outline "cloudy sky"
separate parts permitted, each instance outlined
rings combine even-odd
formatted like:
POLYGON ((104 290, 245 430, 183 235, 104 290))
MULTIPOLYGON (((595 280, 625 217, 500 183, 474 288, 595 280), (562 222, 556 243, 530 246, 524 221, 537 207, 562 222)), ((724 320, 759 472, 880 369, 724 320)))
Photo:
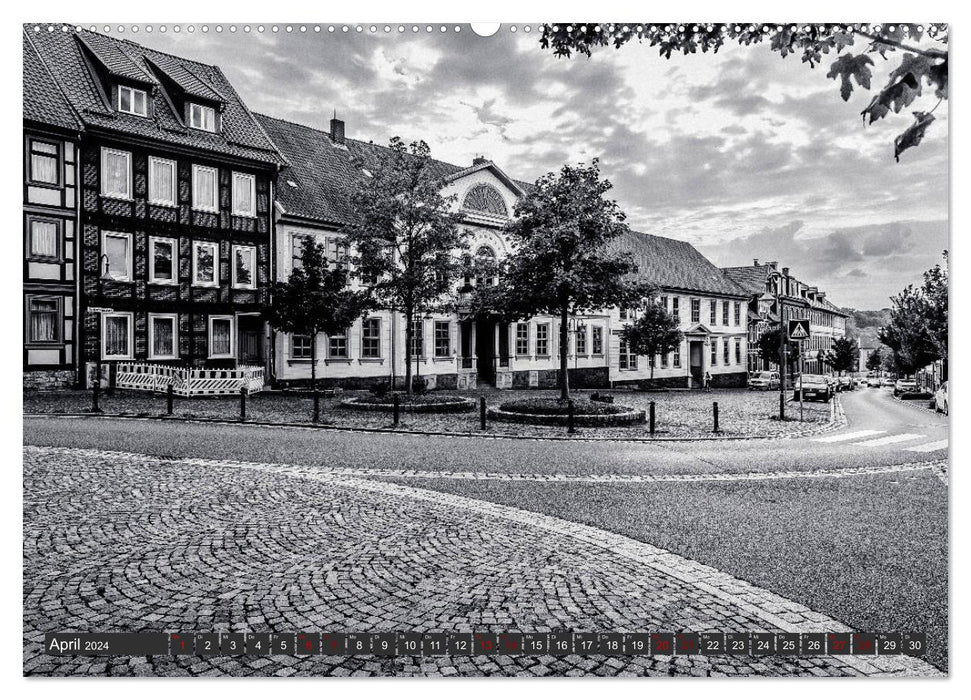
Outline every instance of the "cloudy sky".
MULTIPOLYGON (((516 178, 530 181, 561 164, 598 158, 634 229, 691 241, 719 266, 751 264, 753 258, 779 261, 799 277, 826 290, 835 303, 862 309, 889 306, 888 297, 940 260, 940 252, 948 246, 948 104, 943 102, 922 145, 893 162, 893 137, 909 125, 909 112, 864 128, 860 115, 873 93, 858 91, 844 104, 835 81, 827 79, 828 61, 812 70, 793 55, 784 60, 764 46, 727 48, 716 55, 659 57, 655 49, 633 43, 618 51, 604 47, 589 58, 558 59, 539 48, 538 33, 510 32, 507 25, 495 36, 482 39, 463 26, 460 33, 334 32, 250 33, 141 34, 129 37, 154 47, 220 66, 253 110, 325 129, 335 108, 350 137, 384 143, 392 136, 427 140, 437 158, 464 165, 482 153, 516 178)), ((877 65, 874 86, 884 83, 886 69, 877 65)), ((913 108, 931 109, 936 101, 928 97, 913 108)))

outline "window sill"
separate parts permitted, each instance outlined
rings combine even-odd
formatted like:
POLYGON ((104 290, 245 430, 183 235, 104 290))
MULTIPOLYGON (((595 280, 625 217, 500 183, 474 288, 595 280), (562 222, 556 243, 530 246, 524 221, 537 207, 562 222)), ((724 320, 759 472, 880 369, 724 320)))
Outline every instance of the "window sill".
POLYGON ((150 206, 163 207, 174 209, 178 208, 178 204, 174 202, 156 201, 149 200, 148 203, 150 206))
POLYGON ((52 341, 32 341, 25 343, 24 347, 28 349, 52 349, 60 347, 64 347, 64 342, 59 340, 52 341))
POLYGON ((180 358, 175 355, 168 355, 164 356, 149 356, 147 360, 154 361, 166 361, 177 360, 180 358))
POLYGON ((353 362, 351 358, 327 358, 324 363, 328 365, 333 364, 344 364, 349 365, 353 362))
POLYGON ((37 181, 32 181, 28 180, 27 185, 33 187, 39 187, 49 189, 63 189, 64 186, 59 183, 52 183, 37 181))
POLYGON ((133 284, 135 280, 129 279, 124 279, 112 278, 107 280, 98 280, 102 284, 108 283, 123 284, 133 284))
POLYGON ((178 286, 179 282, 176 280, 159 280, 151 279, 148 284, 159 286, 167 286, 171 287, 174 286, 178 286))
POLYGON ((217 355, 209 355, 207 359, 236 359, 235 355, 229 354, 221 354, 217 355))
POLYGON ((448 356, 436 356, 432 358, 434 362, 444 363, 445 362, 452 362, 456 359, 454 355, 450 355, 448 356))
POLYGON ((65 261, 61 258, 45 257, 34 256, 36 257, 28 257, 26 258, 28 262, 34 262, 48 264, 59 264, 65 261))
POLYGON ((256 291, 257 287, 254 285, 250 286, 236 285, 232 285, 232 289, 239 291, 256 291))
POLYGON ((132 361, 134 357, 128 356, 102 356, 102 361, 132 361))
POLYGON ((362 364, 384 364, 384 358, 359 358, 358 362, 362 364))
POLYGON ((126 195, 106 193, 102 192, 100 196, 104 198, 116 200, 130 202, 134 202, 133 197, 126 195))
POLYGON ((193 212, 201 213, 214 214, 219 214, 219 208, 211 208, 213 209, 197 207, 193 206, 192 209, 193 212))
POLYGON ((215 289, 219 287, 219 285, 217 282, 207 283, 197 282, 193 282, 192 285, 193 287, 202 288, 206 288, 215 289))
POLYGON ((258 216, 254 213, 244 213, 232 211, 232 216, 237 217, 243 218, 256 219, 258 216))

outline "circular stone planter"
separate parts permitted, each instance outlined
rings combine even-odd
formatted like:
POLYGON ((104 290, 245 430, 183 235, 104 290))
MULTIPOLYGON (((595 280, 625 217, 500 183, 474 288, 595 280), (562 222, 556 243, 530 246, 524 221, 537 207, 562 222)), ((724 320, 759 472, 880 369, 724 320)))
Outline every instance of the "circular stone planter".
MULTIPOLYGON (((574 425, 578 427, 614 427, 645 423, 646 417, 645 411, 612 404, 604 404, 600 409, 601 413, 584 413, 581 405, 574 415, 574 425)), ((498 422, 515 423, 531 425, 568 426, 569 418, 564 409, 557 407, 558 413, 542 413, 542 406, 531 406, 529 411, 518 411, 507 405, 489 408, 487 412, 489 418, 498 422)))
MULTIPOLYGON (((476 402, 472 399, 456 397, 432 401, 410 402, 403 399, 399 405, 399 411, 413 413, 456 413, 473 411, 476 407, 476 402)), ((342 401, 340 406, 351 410, 377 412, 390 412, 394 411, 394 405, 390 399, 385 402, 379 402, 363 401, 359 398, 350 398, 342 401)))

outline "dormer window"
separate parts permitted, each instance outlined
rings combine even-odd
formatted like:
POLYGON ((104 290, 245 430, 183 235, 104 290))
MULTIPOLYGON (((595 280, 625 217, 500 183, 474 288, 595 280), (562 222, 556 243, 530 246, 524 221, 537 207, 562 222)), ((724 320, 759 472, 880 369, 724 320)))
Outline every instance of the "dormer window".
POLYGON ((205 106, 198 104, 190 103, 189 108, 189 117, 190 127, 211 132, 216 132, 215 117, 215 108, 205 106))
POLYGON ((148 115, 147 108, 147 95, 146 91, 126 86, 119 86, 118 91, 118 111, 125 113, 144 117, 148 115))

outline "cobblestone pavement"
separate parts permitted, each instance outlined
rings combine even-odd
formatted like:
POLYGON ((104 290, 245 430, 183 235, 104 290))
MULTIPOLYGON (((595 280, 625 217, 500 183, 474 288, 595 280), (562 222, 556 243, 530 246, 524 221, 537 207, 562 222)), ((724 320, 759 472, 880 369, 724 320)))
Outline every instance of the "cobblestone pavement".
MULTIPOLYGON (((839 418, 832 414, 829 404, 806 402, 804 422, 791 420, 783 422, 771 419, 778 411, 778 394, 741 390, 717 390, 711 393, 681 391, 661 392, 614 392, 616 403, 647 411, 651 402, 656 404, 656 439, 768 437, 797 437, 832 429, 839 418), (712 434, 712 401, 719 402, 719 435, 712 434)), ((478 412, 455 414, 402 414, 398 430, 440 433, 470 433, 495 436, 566 437, 563 427, 522 425, 490 421, 486 431, 480 431, 478 412)), ((252 422, 309 424, 312 404, 309 398, 270 393, 252 395, 247 401, 247 419, 252 422)), ((160 417, 166 412, 166 397, 145 392, 120 390, 101 397, 101 408, 109 415, 160 417)), ((23 413, 83 413, 91 407, 91 393, 86 391, 26 392, 23 399, 23 413)), ((340 398, 322 399, 322 422, 338 428, 367 429, 389 429, 393 427, 390 413, 355 411, 340 407, 340 398)), ((220 398, 203 397, 194 399, 175 399, 174 417, 216 420, 237 420, 239 413, 239 399, 234 397, 220 398)), ((624 427, 585 428, 569 439, 627 439, 640 440, 652 438, 646 424, 624 427)), ((518 391, 486 389, 472 393, 448 392, 456 396, 485 397, 490 407, 512 399, 554 395, 546 390, 518 391)), ((798 416, 798 404, 789 403, 789 417, 798 416)), ((590 392, 575 392, 580 396, 590 392)))
POLYGON ((591 656, 394 658, 356 657, 167 657, 67 658, 46 656, 40 649, 44 631, 292 631, 306 630, 523 631, 847 631, 847 626, 772 593, 670 552, 603 530, 492 503, 311 468, 249 463, 189 461, 61 448, 24 447, 24 673, 31 675, 452 675, 937 675, 936 669, 920 660, 900 657, 619 657, 591 656))

